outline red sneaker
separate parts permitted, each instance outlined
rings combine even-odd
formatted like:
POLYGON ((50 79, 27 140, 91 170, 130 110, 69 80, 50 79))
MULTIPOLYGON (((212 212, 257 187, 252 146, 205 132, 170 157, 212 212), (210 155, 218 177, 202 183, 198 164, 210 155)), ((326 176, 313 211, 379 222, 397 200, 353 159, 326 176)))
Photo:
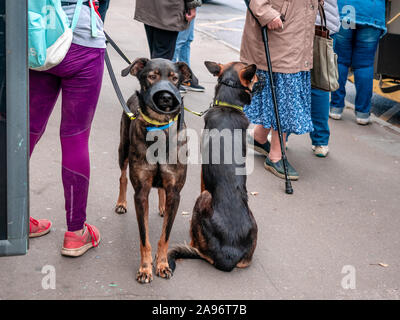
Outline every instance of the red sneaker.
POLYGON ((100 241, 100 235, 99 231, 95 226, 85 223, 85 227, 83 235, 79 236, 72 232, 65 232, 64 241, 63 248, 62 246, 61 254, 66 256, 77 257, 82 255, 88 250, 93 247, 97 247, 100 241))
POLYGON ((51 224, 50 220, 45 219, 41 219, 37 220, 31 217, 30 216, 30 221, 29 238, 39 237, 44 235, 50 232, 51 224))

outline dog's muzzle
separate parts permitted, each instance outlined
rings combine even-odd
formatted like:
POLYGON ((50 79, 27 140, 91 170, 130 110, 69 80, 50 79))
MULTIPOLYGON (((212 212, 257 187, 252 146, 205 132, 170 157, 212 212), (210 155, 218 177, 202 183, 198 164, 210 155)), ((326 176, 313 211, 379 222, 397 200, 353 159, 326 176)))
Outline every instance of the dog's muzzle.
POLYGON ((145 103, 155 111, 159 113, 166 114, 170 114, 175 113, 182 103, 182 99, 178 88, 169 81, 165 80, 161 80, 153 85, 152 87, 147 90, 144 97, 145 103))
POLYGON ((251 92, 252 96, 256 95, 260 93, 261 93, 264 88, 266 84, 266 78, 264 74, 260 72, 257 72, 258 81, 255 83, 253 87, 251 92))

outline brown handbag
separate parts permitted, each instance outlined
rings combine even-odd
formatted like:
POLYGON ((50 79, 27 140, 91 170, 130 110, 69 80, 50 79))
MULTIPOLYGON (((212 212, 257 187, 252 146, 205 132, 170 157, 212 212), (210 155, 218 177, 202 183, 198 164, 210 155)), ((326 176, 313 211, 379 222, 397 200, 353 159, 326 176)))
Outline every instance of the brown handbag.
POLYGON ((323 6, 319 3, 319 10, 321 18, 321 26, 315 26, 315 31, 313 53, 313 68, 311 71, 311 83, 312 87, 325 91, 330 91, 328 92, 336 91, 339 87, 338 79, 339 79, 337 60, 337 56, 333 49, 333 40, 330 36, 327 27, 326 18, 323 6))

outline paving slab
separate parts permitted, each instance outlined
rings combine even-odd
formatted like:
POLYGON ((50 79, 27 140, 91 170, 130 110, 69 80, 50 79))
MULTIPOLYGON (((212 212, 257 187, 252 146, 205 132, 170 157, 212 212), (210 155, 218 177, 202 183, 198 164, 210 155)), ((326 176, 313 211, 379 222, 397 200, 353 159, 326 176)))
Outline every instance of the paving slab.
MULTIPOLYGON (((47 130, 34 153, 30 164, 31 212, 32 217, 52 219, 53 229, 46 237, 31 240, 28 253, 24 256, 0 258, 0 299, 282 299, 399 299, 400 279, 399 235, 400 225, 400 133, 376 122, 364 127, 356 124, 352 110, 345 109, 342 121, 330 121, 331 130, 330 153, 326 160, 313 156, 308 135, 290 136, 288 157, 301 176, 298 182, 293 182, 294 195, 284 194, 284 181, 272 175, 263 168, 263 157, 254 154, 254 169, 248 178, 248 192, 257 191, 258 195, 250 197, 249 203, 257 221, 259 230, 258 244, 252 265, 246 269, 237 269, 230 273, 218 271, 204 261, 196 260, 179 261, 173 279, 167 280, 156 277, 150 285, 137 284, 135 277, 139 264, 139 237, 133 203, 133 188, 128 188, 128 212, 122 216, 113 212, 118 193, 119 173, 117 157, 121 111, 106 70, 103 87, 93 126, 90 143, 91 157, 91 181, 87 215, 88 221, 100 229, 103 238, 100 246, 75 259, 61 256, 60 251, 66 226, 61 178, 61 162, 59 136, 60 108, 59 102, 48 124, 47 130), (56 277, 56 289, 43 289, 43 266, 54 266, 56 277), (355 272, 355 289, 344 289, 347 277, 355 272)), ((186 105, 198 111, 206 109, 212 100, 216 81, 207 71, 203 64, 204 60, 223 62, 238 60, 238 53, 203 33, 196 33, 192 48, 192 68, 206 89, 206 93, 189 93, 184 97, 186 105)), ((149 55, 143 25, 133 20, 134 1, 112 1, 105 28, 131 59, 149 55)), ((189 242, 189 215, 182 215, 183 211, 191 212, 200 190, 200 165, 189 165, 186 184, 181 194, 181 201, 171 237, 171 244, 189 242)), ((157 212, 157 193, 155 189, 150 196, 150 238, 153 248, 157 247, 162 221, 157 212)), ((138 88, 136 79, 117 77, 126 98, 138 88)), ((203 126, 203 120, 187 113, 187 126, 199 132, 203 126)), ((117 72, 125 67, 125 62, 111 49, 111 59, 117 72)))

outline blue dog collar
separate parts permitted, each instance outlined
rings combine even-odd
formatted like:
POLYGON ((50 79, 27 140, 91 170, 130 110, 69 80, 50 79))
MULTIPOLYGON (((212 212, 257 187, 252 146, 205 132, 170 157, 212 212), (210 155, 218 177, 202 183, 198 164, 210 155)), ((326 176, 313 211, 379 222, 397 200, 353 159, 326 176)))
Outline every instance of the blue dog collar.
POLYGON ((159 127, 146 127, 146 129, 148 132, 153 131, 155 131, 167 129, 171 127, 175 122, 174 120, 173 122, 171 122, 166 125, 159 127))

